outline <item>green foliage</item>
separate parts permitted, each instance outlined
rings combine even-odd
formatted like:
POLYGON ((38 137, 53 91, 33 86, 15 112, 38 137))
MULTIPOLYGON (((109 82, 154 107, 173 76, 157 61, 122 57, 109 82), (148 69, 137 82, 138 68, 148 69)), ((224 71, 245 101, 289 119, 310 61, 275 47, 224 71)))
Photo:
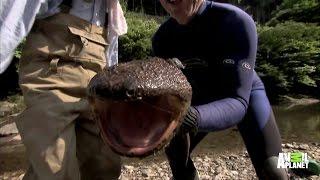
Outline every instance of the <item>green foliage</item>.
POLYGON ((280 23, 274 27, 269 27, 267 26, 258 28, 259 36, 259 47, 257 57, 257 71, 270 79, 273 84, 269 85, 279 89, 283 92, 303 89, 302 87, 314 88, 319 89, 320 69, 320 27, 313 24, 308 24, 293 22, 280 23))
POLYGON ((127 0, 119 0, 121 6, 123 11, 126 12, 127 10, 127 2, 128 4, 127 0))
POLYGON ((287 21, 289 20, 293 21, 302 22, 319 23, 320 21, 320 4, 318 0, 284 0, 277 11, 275 12, 273 16, 274 16, 267 24, 267 25, 271 25, 273 26, 281 22, 287 21))
MULTIPOLYGON (((279 95, 289 93, 313 94, 308 91, 320 92, 320 27, 315 24, 310 24, 291 22, 279 23, 273 26, 258 26, 259 41, 256 70, 264 81, 267 89, 273 95, 279 95)), ((151 39, 156 30, 166 17, 155 16, 151 16, 139 13, 134 13, 126 11, 126 18, 129 28, 127 34, 119 38, 119 58, 120 62, 128 61, 134 59, 143 59, 152 55, 151 48, 151 39)), ((15 53, 15 58, 20 58, 23 42, 17 49, 15 53)), ((295 5, 290 5, 285 1, 282 7, 297 6, 295 5)), ((125 6, 126 1, 122 0, 122 6, 125 6)))
MULTIPOLYGON (((298 93, 312 94, 309 90, 316 91, 320 86, 320 27, 313 24, 309 24, 293 22, 284 22, 273 27, 265 26, 258 27, 259 39, 259 47, 257 55, 257 65, 256 70, 265 82, 267 90, 275 96, 288 93, 298 93), (305 92, 300 92, 305 90, 305 92)), ((121 62, 136 59, 142 59, 151 55, 151 40, 152 36, 164 18, 157 18, 135 13, 126 13, 129 30, 128 34, 120 38, 119 56, 121 62)))
POLYGON ((283 0, 282 5, 281 3, 280 9, 288 9, 292 8, 299 9, 303 9, 316 6, 318 4, 319 4, 318 0, 283 0))
POLYGON ((128 33, 125 35, 119 38, 119 58, 121 62, 128 61, 134 59, 142 59, 148 57, 146 56, 151 56, 152 51, 151 48, 151 38, 159 26, 158 19, 152 18, 152 16, 148 16, 140 14, 135 13, 131 13, 127 12, 126 17, 128 25, 128 33))
POLYGON ((15 51, 14 56, 16 58, 20 59, 21 58, 22 50, 23 47, 25 43, 25 38, 18 46, 15 51))
POLYGON ((162 7, 159 0, 125 0, 127 5, 127 9, 131 11, 148 14, 151 15, 165 15, 166 13, 164 9, 162 7))
POLYGON ((287 80, 287 76, 284 72, 279 70, 279 68, 274 66, 274 65, 267 63, 266 64, 262 64, 258 67, 257 68, 259 71, 259 75, 263 78, 268 79, 268 82, 274 84, 272 85, 279 87, 277 88, 282 88, 283 91, 287 91, 288 90, 288 86, 289 82, 287 80))

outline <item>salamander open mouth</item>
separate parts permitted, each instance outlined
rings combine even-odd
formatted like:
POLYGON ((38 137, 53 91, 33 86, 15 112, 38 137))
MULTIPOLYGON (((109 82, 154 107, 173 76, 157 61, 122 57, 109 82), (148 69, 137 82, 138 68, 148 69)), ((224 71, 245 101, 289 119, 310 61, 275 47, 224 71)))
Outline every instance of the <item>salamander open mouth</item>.
MULTIPOLYGON (((175 130, 179 127, 190 105, 192 96, 192 88, 187 79, 179 68, 170 61, 158 58, 153 58, 148 60, 135 60, 125 63, 119 63, 118 65, 105 69, 94 76, 88 85, 87 92, 89 103, 93 110, 93 113, 98 124, 102 138, 107 145, 117 153, 123 155, 133 157, 143 157, 151 154, 161 149, 170 142, 175 130)), ((172 0, 175 1, 181 2, 181 0, 172 0)))
MULTIPOLYGON (((117 153, 127 156, 134 156, 136 157, 148 155, 162 148, 166 144, 168 143, 175 129, 179 126, 180 122, 179 118, 180 114, 175 113, 174 107, 175 105, 171 103, 163 104, 166 106, 156 106, 164 102, 168 102, 168 98, 160 97, 152 99, 152 104, 147 101, 138 100, 132 101, 121 101, 121 102, 104 99, 95 99, 95 114, 99 114, 99 124, 102 131, 102 136, 109 146, 117 153)), ((172 100, 173 96, 169 98, 172 100)))

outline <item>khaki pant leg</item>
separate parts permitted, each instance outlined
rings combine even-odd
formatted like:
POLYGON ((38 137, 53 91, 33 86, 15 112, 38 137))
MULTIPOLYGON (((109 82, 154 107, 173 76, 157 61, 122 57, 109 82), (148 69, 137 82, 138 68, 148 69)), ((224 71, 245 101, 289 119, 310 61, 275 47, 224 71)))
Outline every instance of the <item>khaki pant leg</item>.
POLYGON ((54 179, 80 179, 79 167, 77 157, 78 157, 84 180, 89 175, 89 180, 93 174, 98 173, 96 178, 107 179, 116 179, 120 174, 120 158, 112 152, 103 144, 93 121, 88 119, 89 106, 85 97, 87 84, 97 71, 101 70, 105 65, 105 61, 103 58, 103 50, 100 46, 104 43, 100 34, 90 34, 92 30, 99 31, 91 26, 86 26, 86 32, 81 31, 82 29, 83 21, 77 21, 75 17, 69 18, 61 14, 48 19, 49 23, 35 31, 31 32, 26 43, 26 48, 23 53, 23 57, 20 62, 20 84, 25 100, 27 108, 17 119, 17 124, 27 151, 30 167, 24 178, 27 179, 43 179, 47 180, 54 179), (60 24, 71 24, 75 21, 76 29, 64 28, 60 24), (72 32, 58 32, 63 30, 68 29, 72 32), (59 25, 50 26, 50 21, 59 25), (77 138, 75 131, 75 125, 77 128, 77 138), (90 169, 85 167, 95 167, 90 169), (69 57, 64 58, 65 54, 69 57), (69 41, 67 44, 63 41, 69 41))
POLYGON ((88 79, 83 68, 79 65, 72 63, 62 65, 57 72, 51 72, 50 63, 58 59, 48 61, 43 58, 40 62, 35 56, 31 63, 26 66, 21 66, 20 72, 21 86, 27 107, 25 111, 21 113, 17 119, 17 124, 27 151, 28 158, 31 166, 25 178, 36 179, 54 180, 61 179, 76 180, 80 179, 80 174, 78 168, 78 164, 76 156, 76 147, 75 120, 83 110, 87 108, 87 103, 85 99, 79 98, 81 91, 85 90, 85 81, 82 79, 88 79))
POLYGON ((90 122, 85 119, 78 119, 77 122, 76 132, 77 136, 77 156, 79 161, 79 165, 81 173, 81 180, 111 180, 118 179, 121 173, 121 160, 119 156, 110 150, 112 149, 105 145, 99 135, 99 130, 95 123, 90 122))

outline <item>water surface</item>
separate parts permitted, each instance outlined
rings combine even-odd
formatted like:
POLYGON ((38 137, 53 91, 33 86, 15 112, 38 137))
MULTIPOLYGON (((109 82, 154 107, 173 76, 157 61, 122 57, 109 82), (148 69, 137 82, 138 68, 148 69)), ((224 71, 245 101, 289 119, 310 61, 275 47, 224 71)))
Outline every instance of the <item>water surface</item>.
MULTIPOLYGON (((288 106, 273 106, 273 108, 276 119, 281 135, 284 144, 285 143, 295 142, 304 143, 316 142, 320 143, 320 103, 306 106, 296 106, 289 109, 288 106)), ((244 145, 240 135, 236 128, 232 129, 210 133, 199 145, 196 150, 196 152, 209 151, 217 152, 224 151, 233 151, 242 149, 244 145)))

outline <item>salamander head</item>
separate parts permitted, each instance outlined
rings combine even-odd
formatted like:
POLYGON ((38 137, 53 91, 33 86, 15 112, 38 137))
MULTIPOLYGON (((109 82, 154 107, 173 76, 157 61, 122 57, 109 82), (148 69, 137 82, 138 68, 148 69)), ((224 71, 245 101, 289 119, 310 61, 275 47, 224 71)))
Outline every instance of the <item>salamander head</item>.
POLYGON ((117 153, 127 156, 142 157, 150 154, 160 149, 169 142, 175 131, 180 125, 183 118, 190 104, 192 93, 191 87, 186 78, 180 70, 180 69, 165 60, 157 58, 146 60, 137 60, 104 69, 104 71, 96 75, 91 81, 88 88, 88 97, 97 121, 101 130, 102 137, 107 144, 117 153))

